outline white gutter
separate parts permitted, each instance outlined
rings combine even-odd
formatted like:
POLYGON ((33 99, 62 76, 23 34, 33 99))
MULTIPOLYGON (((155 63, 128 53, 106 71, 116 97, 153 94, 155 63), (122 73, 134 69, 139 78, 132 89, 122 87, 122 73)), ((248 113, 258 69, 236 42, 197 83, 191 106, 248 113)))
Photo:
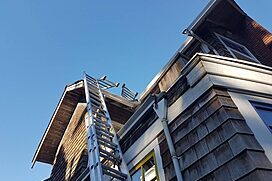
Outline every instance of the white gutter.
POLYGON ((168 146, 172 160, 174 167, 177 179, 177 181, 183 181, 182 174, 181 176, 181 171, 179 163, 179 158, 177 157, 175 149, 173 143, 168 126, 167 113, 168 108, 167 103, 167 101, 164 97, 159 103, 155 103, 153 106, 153 108, 156 113, 161 121, 168 146))
POLYGON ((202 22, 210 11, 212 10, 214 6, 220 2, 222 0, 211 0, 200 13, 193 21, 188 27, 187 29, 190 30, 195 30, 198 26, 198 25, 202 23, 202 22))

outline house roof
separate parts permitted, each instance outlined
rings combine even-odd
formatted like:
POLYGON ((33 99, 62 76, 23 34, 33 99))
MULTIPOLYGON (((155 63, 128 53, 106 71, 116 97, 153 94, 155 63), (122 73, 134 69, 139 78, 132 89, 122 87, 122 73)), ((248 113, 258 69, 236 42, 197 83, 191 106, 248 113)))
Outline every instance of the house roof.
MULTIPOLYGON (((76 108, 78 103, 85 102, 85 95, 83 79, 65 87, 64 91, 52 116, 50 121, 43 135, 32 161, 32 168, 37 160, 44 163, 53 164, 55 157, 56 153, 62 138, 71 118, 76 108)), ((118 124, 124 124, 127 118, 131 116, 135 108, 139 104, 136 102, 129 101, 119 96, 113 94, 107 91, 103 91, 105 96, 108 109, 111 116, 114 124, 115 120, 118 120, 118 124), (117 110, 121 108, 128 111, 122 113, 123 117, 119 115, 117 110)))

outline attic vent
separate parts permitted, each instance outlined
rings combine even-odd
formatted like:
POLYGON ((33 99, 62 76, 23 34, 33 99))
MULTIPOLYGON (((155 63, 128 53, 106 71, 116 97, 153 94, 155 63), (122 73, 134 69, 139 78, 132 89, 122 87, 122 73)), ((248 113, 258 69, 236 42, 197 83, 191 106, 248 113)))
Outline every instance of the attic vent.
POLYGON ((137 92, 134 92, 128 88, 127 88, 125 84, 124 85, 123 83, 122 88, 121 96, 128 100, 133 101, 135 101, 138 94, 137 92))

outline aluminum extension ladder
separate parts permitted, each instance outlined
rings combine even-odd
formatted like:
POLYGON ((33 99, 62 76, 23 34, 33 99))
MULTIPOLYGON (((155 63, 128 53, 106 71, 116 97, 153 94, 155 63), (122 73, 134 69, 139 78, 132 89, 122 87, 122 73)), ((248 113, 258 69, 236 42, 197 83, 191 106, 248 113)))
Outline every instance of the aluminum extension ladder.
POLYGON ((112 123, 110 116, 107 109, 102 89, 110 88, 116 86, 111 82, 106 80, 106 76, 100 79, 95 79, 84 72, 84 83, 87 106, 88 114, 86 121, 88 152, 88 165, 90 173, 90 177, 91 181, 131 181, 128 169, 123 157, 119 143, 114 129, 112 123))

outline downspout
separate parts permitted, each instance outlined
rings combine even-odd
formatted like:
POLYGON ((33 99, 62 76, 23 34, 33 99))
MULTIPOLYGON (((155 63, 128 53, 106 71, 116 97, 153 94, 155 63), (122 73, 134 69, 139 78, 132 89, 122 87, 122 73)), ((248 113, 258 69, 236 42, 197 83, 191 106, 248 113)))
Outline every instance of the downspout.
POLYGON ((170 153, 174 167, 177 179, 177 181, 183 181, 182 175, 181 174, 181 170, 179 162, 173 143, 168 126, 167 113, 168 108, 167 103, 167 99, 163 98, 158 104, 157 100, 156 102, 157 98, 155 95, 155 102, 153 106, 154 111, 155 111, 159 118, 161 122, 163 128, 167 143, 170 153))

